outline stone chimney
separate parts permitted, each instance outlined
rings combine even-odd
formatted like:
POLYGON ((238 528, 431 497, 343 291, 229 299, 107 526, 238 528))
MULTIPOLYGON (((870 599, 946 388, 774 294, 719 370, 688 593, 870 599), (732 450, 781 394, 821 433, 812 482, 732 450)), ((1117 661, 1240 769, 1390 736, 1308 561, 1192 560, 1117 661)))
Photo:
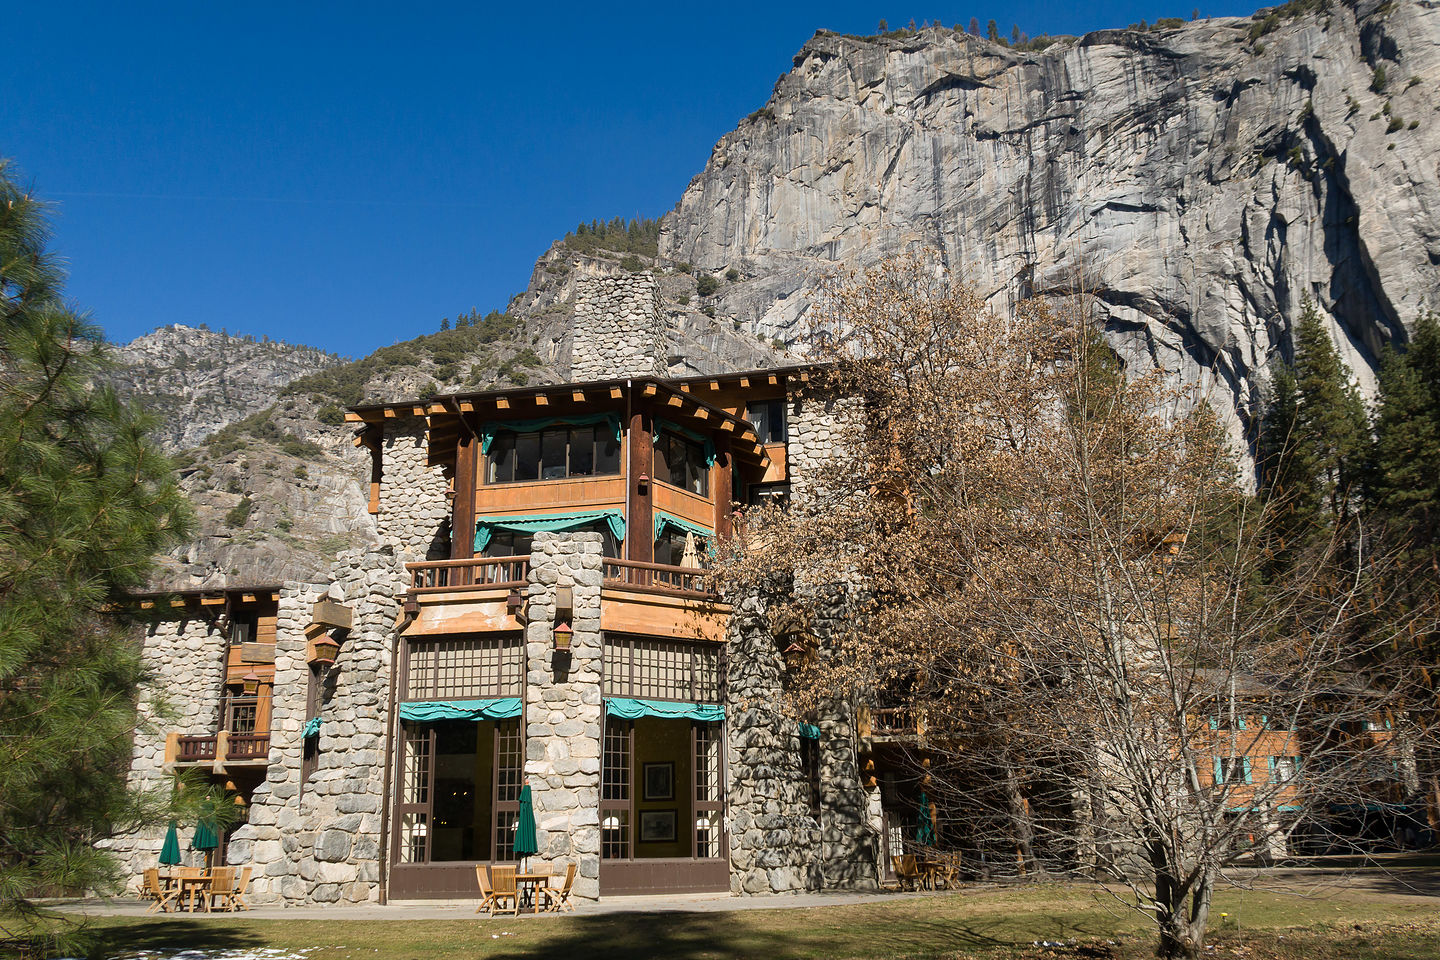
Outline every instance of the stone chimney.
POLYGON ((577 283, 571 354, 571 377, 573 382, 666 375, 666 326, 661 309, 659 284, 651 272, 621 276, 582 278, 577 283))

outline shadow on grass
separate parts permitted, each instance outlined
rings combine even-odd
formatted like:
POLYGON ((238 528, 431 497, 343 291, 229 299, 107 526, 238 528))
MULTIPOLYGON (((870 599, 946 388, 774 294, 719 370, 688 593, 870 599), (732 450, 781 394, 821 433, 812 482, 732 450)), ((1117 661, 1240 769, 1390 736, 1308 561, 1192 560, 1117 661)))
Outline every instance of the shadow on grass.
POLYGON ((637 957, 662 957, 686 960, 743 957, 764 960, 803 960, 846 957, 926 957, 966 952, 987 953, 1029 948, 1035 939, 1104 937, 1107 933, 1103 919, 1035 915, 1036 933, 1020 932, 1012 915, 994 919, 897 916, 889 923, 876 914, 831 919, 821 909, 791 916, 783 926, 764 921, 776 919, 779 912, 727 913, 639 913, 573 917, 525 943, 507 944, 489 956, 506 960, 531 960, 538 957, 575 957, 581 960, 632 960, 637 957))
POLYGON ((193 919, 115 918, 95 924, 96 944, 89 952, 90 960, 99 960, 142 950, 213 949, 242 950, 259 948, 267 946, 265 939, 253 932, 213 922, 193 919))

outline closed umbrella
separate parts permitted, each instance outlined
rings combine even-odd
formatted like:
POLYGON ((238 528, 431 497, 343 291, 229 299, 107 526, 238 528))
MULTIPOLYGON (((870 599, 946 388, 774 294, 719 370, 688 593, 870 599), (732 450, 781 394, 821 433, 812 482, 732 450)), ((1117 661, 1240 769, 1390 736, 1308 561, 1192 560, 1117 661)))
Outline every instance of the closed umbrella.
POLYGON ((697 538, 693 532, 687 532, 681 560, 679 565, 686 568, 698 569, 701 565, 697 538))
POLYGON ((204 852, 208 866, 211 854, 219 845, 219 839, 212 821, 203 817, 198 823, 190 844, 191 849, 204 852))
POLYGON ((934 844, 936 840, 936 835, 926 795, 922 792, 919 799, 919 809, 917 821, 916 840, 919 844, 929 846, 934 844))
POLYGON ((523 860, 538 852, 537 833, 530 785, 526 784, 521 789, 514 842, 514 852, 517 858, 523 860))
POLYGON ((167 866, 173 866, 182 863, 182 858, 178 838, 178 826, 176 821, 171 820, 159 856, 159 864, 167 866))

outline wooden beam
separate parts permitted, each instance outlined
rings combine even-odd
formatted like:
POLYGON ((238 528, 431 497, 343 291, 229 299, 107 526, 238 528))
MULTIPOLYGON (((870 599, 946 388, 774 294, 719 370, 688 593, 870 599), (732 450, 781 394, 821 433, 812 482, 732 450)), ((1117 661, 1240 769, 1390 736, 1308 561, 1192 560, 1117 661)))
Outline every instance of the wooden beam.
POLYGON ((711 380, 708 385, 709 389, 713 392, 718 392, 720 389, 720 384, 718 380, 711 380))
POLYGON ((497 397, 495 401, 497 409, 502 410, 506 410, 510 409, 510 404, 508 399, 503 397, 497 397))
POLYGON ((647 397, 654 397, 658 392, 658 386, 652 383, 648 383, 642 389, 642 396, 647 397))
POLYGON ((779 385, 779 377, 776 375, 769 375, 767 378, 768 385, 774 386, 779 385))
POLYGON ((695 418, 703 421, 707 421, 711 419, 711 412, 705 407, 701 406, 697 406, 694 411, 690 411, 695 418))
POLYGON ((810 375, 809 371, 801 370, 798 375, 801 382, 808 383, 810 379, 810 375))
POLYGON ((366 445, 367 441, 364 432, 355 435, 353 439, 353 445, 358 448, 366 445))
POLYGON ((225 598, 223 596, 203 597, 199 601, 202 606, 223 606, 225 602, 225 598))
POLYGON ((622 399, 623 395, 623 388, 616 386, 610 388, 610 399, 622 399))
POLYGON ((388 407, 383 410, 383 416, 387 419, 398 419, 398 415, 394 408, 388 407))
POLYGON ((679 385, 682 392, 689 393, 691 389, 690 383, 683 383, 679 385))
POLYGON ((427 416, 425 404, 416 404, 411 406, 411 414, 416 417, 427 416))
MULTIPOLYGON (((457 441, 454 481, 455 495, 452 506, 452 550, 451 559, 467 559, 473 556, 476 509, 477 468, 479 461, 479 446, 473 434, 467 433, 457 441)), ((465 574, 461 574, 462 582, 465 574)))
POLYGON ((654 562, 654 540, 653 535, 654 451, 650 426, 644 413, 633 411, 628 424, 628 461, 626 473, 628 487, 627 532, 624 547, 627 558, 633 561, 654 562), (641 493, 639 482, 640 475, 651 476, 651 481, 641 493))
POLYGON ((583 390, 572 390, 571 395, 571 401, 578 403, 583 403, 586 398, 583 390))
POLYGON ((718 426, 724 431, 730 433, 734 433, 737 429, 737 424, 731 420, 727 419, 721 421, 718 426))
POLYGON ((740 377, 739 384, 742 389, 747 389, 751 386, 750 379, 747 377, 740 377))
POLYGON ((459 405, 461 413, 466 414, 473 413, 475 409, 475 405, 470 401, 466 400, 467 401, 460 401, 459 405))
POLYGON ((678 408, 683 407, 684 401, 682 397, 673 394, 666 398, 667 406, 678 408))
POLYGON ((549 397, 543 393, 539 393, 534 396, 534 401, 537 406, 549 406, 549 397))
POLYGON ((358 413, 351 411, 347 411, 344 418, 344 422, 349 423, 362 423, 366 422, 364 417, 358 413))
POLYGON ((425 408, 427 415, 433 415, 446 414, 451 412, 450 408, 442 403, 431 403, 425 408))

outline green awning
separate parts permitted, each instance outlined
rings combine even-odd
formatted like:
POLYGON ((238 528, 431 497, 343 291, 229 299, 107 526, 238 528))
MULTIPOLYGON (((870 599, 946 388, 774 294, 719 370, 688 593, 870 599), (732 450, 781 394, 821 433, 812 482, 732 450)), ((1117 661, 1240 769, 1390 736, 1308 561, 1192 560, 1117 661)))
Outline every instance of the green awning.
POLYGON ((632 720, 646 716, 671 719, 689 719, 702 722, 716 722, 724 720, 724 709, 722 705, 612 697, 604 700, 606 716, 632 720))
POLYGON ((654 518, 654 539, 659 539, 667 528, 673 528, 684 533, 692 533, 707 541, 713 539, 714 535, 713 530, 663 511, 656 510, 654 518))
POLYGON ((562 425, 573 426, 582 426, 606 424, 610 427, 617 442, 621 441, 621 425, 619 415, 614 413, 601 413, 534 419, 520 421, 490 422, 483 425, 480 432, 482 453, 489 453, 495 436, 502 432, 526 433, 542 430, 549 427, 562 425))
POLYGON ((402 721, 421 722, 433 722, 447 720, 466 720, 470 721, 508 719, 521 716, 522 706, 520 697, 498 698, 448 701, 407 702, 400 705, 399 716, 402 721))
POLYGON ((620 508, 591 512, 525 516, 515 516, 484 518, 477 521, 473 547, 477 554, 483 552, 496 530, 532 534, 543 531, 559 531, 570 530, 602 522, 608 523, 612 534, 619 540, 623 541, 625 537, 625 524, 624 513, 620 508))
POLYGON ((802 738, 814 740, 819 740, 821 736, 820 728, 816 725, 802 722, 797 725, 798 729, 798 735, 802 738))
POLYGON ((687 428, 668 420, 656 418, 652 425, 652 443, 658 439, 659 433, 662 429, 686 438, 701 445, 703 449, 707 467, 714 465, 716 458, 716 449, 713 440, 704 436, 693 430, 687 428))
POLYGON ((302 735, 304 739, 314 737, 318 737, 322 721, 319 716, 307 720, 304 726, 302 735))

